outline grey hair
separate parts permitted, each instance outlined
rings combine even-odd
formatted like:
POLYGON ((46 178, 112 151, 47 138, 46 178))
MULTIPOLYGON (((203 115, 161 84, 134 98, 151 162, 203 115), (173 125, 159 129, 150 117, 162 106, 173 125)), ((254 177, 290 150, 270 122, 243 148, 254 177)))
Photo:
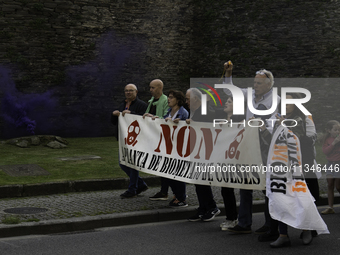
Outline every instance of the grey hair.
POLYGON ((192 97, 196 97, 200 102, 201 100, 201 96, 202 94, 199 89, 195 88, 190 88, 186 91, 191 93, 190 96, 192 97))
POLYGON ((269 71, 265 69, 262 69, 257 72, 260 72, 265 73, 268 78, 269 78, 271 87, 272 88, 274 84, 274 77, 272 73, 272 72, 269 71))

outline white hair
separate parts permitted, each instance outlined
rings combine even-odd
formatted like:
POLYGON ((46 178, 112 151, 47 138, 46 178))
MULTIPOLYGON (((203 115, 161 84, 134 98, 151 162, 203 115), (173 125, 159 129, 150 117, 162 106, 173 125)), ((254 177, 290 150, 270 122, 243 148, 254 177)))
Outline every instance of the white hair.
POLYGON ((195 88, 190 88, 186 91, 189 92, 190 92, 190 96, 192 97, 196 97, 200 102, 201 100, 201 96, 202 94, 199 89, 195 88))
POLYGON ((272 73, 272 72, 269 71, 265 69, 262 69, 257 72, 255 73, 263 74, 269 79, 271 87, 272 88, 274 84, 274 77, 272 73))

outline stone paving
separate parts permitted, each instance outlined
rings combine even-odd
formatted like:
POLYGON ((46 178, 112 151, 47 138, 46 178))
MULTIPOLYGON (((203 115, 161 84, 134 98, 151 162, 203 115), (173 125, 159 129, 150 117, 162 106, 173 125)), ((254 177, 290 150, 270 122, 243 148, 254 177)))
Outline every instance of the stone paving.
MULTIPOLYGON (((159 187, 152 187, 135 198, 127 199, 121 199, 119 195, 126 190, 116 190, 72 193, 42 196, 4 199, 0 199, 0 219, 3 221, 10 216, 18 218, 21 222, 30 221, 36 221, 60 219, 67 219, 76 217, 91 216, 137 211, 152 210, 169 209, 168 204, 172 196, 169 196, 168 201, 152 201, 148 198, 159 191, 159 187), (4 212, 4 210, 12 208, 22 208, 24 207, 35 207, 49 209, 45 212, 32 214, 14 214, 4 212)), ((194 185, 187 185, 187 201, 190 206, 197 206, 197 199, 194 185)), ((220 187, 213 187, 213 191, 215 199, 218 204, 223 204, 220 187)), ((326 180, 320 178, 319 182, 320 186, 320 194, 326 194, 326 180)), ((254 191, 254 202, 265 199, 262 191, 254 191)), ((239 190, 235 189, 237 201, 239 201, 239 190)))
MULTIPOLYGON (((61 219, 85 216, 92 216, 104 214, 118 213, 167 208, 171 197, 169 196, 168 201, 152 201, 148 198, 159 191, 159 187, 152 187, 135 198, 127 199, 121 199, 119 195, 123 193, 126 190, 119 190, 101 191, 63 194, 44 196, 22 198, 8 199, 4 199, 0 200, 0 217, 3 218, 12 214, 5 213, 3 210, 10 208, 27 207, 36 207, 49 209, 48 211, 31 215, 29 214, 14 214, 24 221, 31 219, 47 220, 52 219, 61 219)), ((187 201, 189 205, 196 206, 197 204, 197 200, 194 187, 193 185, 187 185, 187 192, 188 196, 187 201)), ((213 187, 214 194, 217 203, 223 203, 220 193, 220 188, 213 187)))

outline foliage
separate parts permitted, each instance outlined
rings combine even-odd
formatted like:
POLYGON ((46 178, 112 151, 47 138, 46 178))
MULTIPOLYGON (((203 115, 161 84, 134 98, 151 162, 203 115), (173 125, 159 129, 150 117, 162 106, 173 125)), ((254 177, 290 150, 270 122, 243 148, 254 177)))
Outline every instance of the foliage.
POLYGON ((21 222, 20 218, 16 216, 6 216, 2 219, 2 223, 5 224, 17 224, 21 222))

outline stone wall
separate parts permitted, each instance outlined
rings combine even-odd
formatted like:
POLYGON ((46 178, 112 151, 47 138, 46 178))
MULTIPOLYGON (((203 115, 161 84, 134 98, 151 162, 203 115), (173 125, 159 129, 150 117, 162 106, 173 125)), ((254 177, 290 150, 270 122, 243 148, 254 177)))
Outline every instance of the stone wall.
POLYGON ((0 58, 2 113, 9 116, 2 117, 3 137, 25 135, 27 125, 35 126, 35 133, 57 133, 64 136, 95 136, 112 134, 112 128, 109 122, 111 113, 123 96, 123 87, 128 83, 135 83, 139 88, 139 95, 145 100, 149 99, 148 84, 152 79, 159 78, 165 82, 168 90, 170 86, 185 88, 189 86, 189 72, 187 68, 191 53, 192 7, 181 1, 116 1, 100 0, 70 1, 58 0, 30 1, 22 0, 14 1, 0 0, 0 58), (18 115, 22 118, 27 117, 30 121, 26 119, 20 128, 13 130, 18 115))
MULTIPOLYGON (((276 77, 339 77, 340 30, 338 14, 340 10, 340 1, 262 0, 255 1, 225 0, 215 1, 201 0, 171 1, 95 0, 14 0, 0 0, 0 115, 1 137, 13 137, 30 134, 33 129, 38 134, 51 134, 65 136, 103 136, 112 134, 109 118, 111 112, 122 98, 123 85, 131 82, 138 85, 140 97, 146 101, 149 97, 148 84, 154 77, 164 80, 166 89, 175 88, 185 91, 189 86, 189 77, 214 77, 222 75, 222 64, 230 58, 235 64, 234 77, 253 77, 256 70, 266 68, 272 71, 276 77)), ((312 101, 306 106, 313 114, 319 129, 326 120, 338 117, 337 101, 340 87, 333 84, 327 87, 311 85, 312 101)))
MULTIPOLYGON (((193 75, 199 77, 203 76, 208 77, 221 76, 223 71, 222 66, 226 60, 231 59, 234 64, 234 77, 253 77, 256 71, 262 68, 270 69, 276 78, 294 78, 303 77, 308 78, 325 77, 338 78, 340 74, 340 20, 338 16, 340 9, 340 0, 307 1, 280 0, 274 1, 265 0, 249 1, 215 1, 201 0, 196 6, 194 20, 194 34, 196 43, 193 49, 197 57, 192 68, 198 71, 193 75)), ((325 122, 331 119, 340 119, 340 113, 338 101, 340 90, 339 81, 333 80, 319 84, 313 82, 304 86, 312 92, 312 99, 306 106, 313 115, 318 131, 322 130, 325 122)))

